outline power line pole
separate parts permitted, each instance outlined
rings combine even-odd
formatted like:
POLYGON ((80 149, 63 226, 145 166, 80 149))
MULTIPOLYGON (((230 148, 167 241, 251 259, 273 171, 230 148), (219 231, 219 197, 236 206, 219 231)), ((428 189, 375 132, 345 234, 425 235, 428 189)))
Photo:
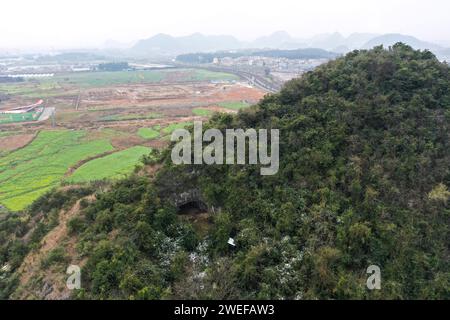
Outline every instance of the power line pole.
POLYGON ((79 90, 79 91, 76 103, 75 110, 78 111, 80 101, 81 97, 81 90, 79 90))
POLYGON ((57 109, 53 108, 52 110, 51 117, 52 123, 52 127, 55 127, 56 126, 55 115, 55 110, 57 109))

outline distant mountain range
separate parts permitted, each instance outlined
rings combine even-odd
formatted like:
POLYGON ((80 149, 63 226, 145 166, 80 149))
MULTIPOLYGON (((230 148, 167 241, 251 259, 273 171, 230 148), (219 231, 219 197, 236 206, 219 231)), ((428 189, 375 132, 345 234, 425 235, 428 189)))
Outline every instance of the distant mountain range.
POLYGON ((217 35, 209 36, 197 33, 187 36, 175 37, 165 34, 158 34, 150 38, 138 41, 131 49, 133 52, 140 53, 150 53, 154 52, 164 54, 172 54, 205 51, 237 49, 242 47, 241 42, 232 36, 224 35, 217 35))
POLYGON ((385 46, 391 46, 398 42, 402 42, 407 44, 416 49, 420 49, 422 50, 426 49, 431 50, 440 50, 444 49, 441 46, 428 42, 423 41, 411 36, 399 34, 386 34, 374 38, 369 41, 362 46, 363 49, 370 49, 376 46, 381 44, 385 46))
MULTIPOLYGON (((176 37, 165 34, 158 34, 146 39, 140 40, 127 50, 130 53, 137 55, 175 55, 187 53, 202 52, 211 52, 225 50, 254 49, 294 49, 317 48, 338 53, 345 53, 357 49, 369 49, 378 45, 391 46, 399 41, 405 43, 416 49, 429 49, 443 59, 448 59, 450 56, 450 49, 429 42, 423 41, 412 36, 399 34, 389 34, 355 33, 345 37, 339 33, 321 34, 315 36, 307 39, 296 38, 284 31, 278 31, 270 35, 262 37, 250 42, 241 41, 234 37, 229 35, 205 35, 198 33, 186 36, 176 37)), ((110 49, 113 42, 109 41, 110 49)))

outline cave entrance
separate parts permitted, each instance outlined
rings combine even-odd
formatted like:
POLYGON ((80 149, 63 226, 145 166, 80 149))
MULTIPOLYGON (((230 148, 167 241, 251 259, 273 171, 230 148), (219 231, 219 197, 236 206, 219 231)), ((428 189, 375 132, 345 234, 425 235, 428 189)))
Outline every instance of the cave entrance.
POLYGON ((212 218, 205 203, 201 201, 191 201, 178 206, 178 212, 179 218, 192 224, 195 231, 200 238, 204 238, 208 233, 212 225, 212 218))
POLYGON ((186 203, 179 206, 178 209, 178 214, 183 215, 193 215, 198 214, 207 213, 207 206, 201 201, 191 201, 186 203))

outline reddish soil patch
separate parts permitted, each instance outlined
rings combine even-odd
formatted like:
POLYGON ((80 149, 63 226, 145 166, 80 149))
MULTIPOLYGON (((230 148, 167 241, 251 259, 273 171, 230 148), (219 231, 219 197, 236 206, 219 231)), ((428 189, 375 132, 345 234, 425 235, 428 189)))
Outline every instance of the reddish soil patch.
POLYGON ((3 137, 0 138, 0 150, 3 151, 12 151, 17 149, 22 148, 28 144, 34 139, 35 135, 33 134, 21 134, 19 135, 15 135, 3 137))
POLYGON ((120 149, 118 150, 126 149, 132 147, 136 145, 142 144, 143 140, 139 137, 135 136, 124 135, 122 136, 118 136, 114 137, 111 139, 111 143, 115 149, 120 149))
POLYGON ((218 99, 214 102, 225 101, 240 101, 245 100, 251 103, 256 103, 266 95, 266 93, 260 90, 255 88, 251 88, 243 86, 239 86, 223 86, 221 90, 212 95, 211 99, 218 99))
POLYGON ((169 144, 169 141, 163 140, 164 139, 159 139, 157 140, 152 140, 145 143, 145 145, 150 147, 153 148, 157 149, 161 149, 165 147, 169 144))

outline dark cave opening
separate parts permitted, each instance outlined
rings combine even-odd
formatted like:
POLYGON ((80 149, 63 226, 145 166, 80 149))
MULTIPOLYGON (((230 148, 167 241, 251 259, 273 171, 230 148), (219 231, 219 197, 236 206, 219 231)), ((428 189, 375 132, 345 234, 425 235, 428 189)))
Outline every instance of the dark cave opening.
POLYGON ((207 207, 203 202, 199 201, 190 201, 178 207, 178 214, 185 215, 199 214, 207 212, 207 207))

